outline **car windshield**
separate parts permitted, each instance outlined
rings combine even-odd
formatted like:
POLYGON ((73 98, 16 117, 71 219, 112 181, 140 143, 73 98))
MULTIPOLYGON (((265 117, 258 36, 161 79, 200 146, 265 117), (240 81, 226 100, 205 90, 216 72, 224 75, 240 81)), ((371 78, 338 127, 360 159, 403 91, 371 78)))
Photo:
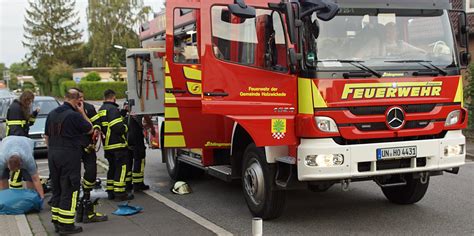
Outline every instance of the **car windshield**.
MULTIPOLYGON (((332 70, 336 68, 353 67, 347 63, 340 63, 341 60, 352 60, 362 61, 368 66, 373 67, 395 68, 401 66, 394 61, 428 61, 441 68, 445 68, 456 64, 453 35, 447 12, 443 10, 415 10, 342 8, 335 18, 327 22, 316 20, 316 14, 305 21, 304 46, 306 66, 311 69, 326 70, 332 70), (319 36, 314 33, 319 23, 319 36)), ((413 66, 420 67, 415 63, 413 66)))
POLYGON ((32 109, 36 109, 38 106, 40 109, 39 115, 46 115, 54 109, 59 106, 59 103, 55 100, 35 100, 33 103, 32 109))

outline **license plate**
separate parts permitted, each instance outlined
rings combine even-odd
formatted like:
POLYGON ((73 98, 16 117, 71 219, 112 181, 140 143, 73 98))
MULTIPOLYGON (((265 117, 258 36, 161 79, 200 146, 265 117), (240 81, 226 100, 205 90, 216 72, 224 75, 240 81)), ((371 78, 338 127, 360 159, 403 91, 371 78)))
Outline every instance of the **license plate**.
POLYGON ((46 145, 45 141, 39 141, 35 142, 35 147, 37 148, 41 148, 46 147, 46 145))
POLYGON ((386 159, 394 159, 407 158, 416 157, 417 155, 417 147, 415 146, 410 146, 408 147, 404 147, 384 148, 380 148, 376 150, 377 160, 386 159))

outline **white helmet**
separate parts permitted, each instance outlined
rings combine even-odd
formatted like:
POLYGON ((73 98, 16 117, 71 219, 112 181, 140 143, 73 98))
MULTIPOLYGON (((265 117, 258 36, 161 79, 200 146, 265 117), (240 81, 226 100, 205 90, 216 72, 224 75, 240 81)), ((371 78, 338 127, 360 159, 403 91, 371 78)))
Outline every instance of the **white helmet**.
POLYGON ((181 195, 187 194, 192 192, 192 191, 188 184, 182 181, 177 181, 179 182, 176 182, 171 190, 173 193, 181 195))

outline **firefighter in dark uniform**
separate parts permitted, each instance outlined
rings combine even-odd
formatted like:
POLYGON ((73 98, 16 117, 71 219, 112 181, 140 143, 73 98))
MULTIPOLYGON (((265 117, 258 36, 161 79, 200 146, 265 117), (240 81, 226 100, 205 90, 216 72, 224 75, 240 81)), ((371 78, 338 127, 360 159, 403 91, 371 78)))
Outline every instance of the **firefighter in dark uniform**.
POLYGON ((82 227, 75 226, 75 218, 77 202, 79 195, 81 175, 81 137, 86 134, 90 134, 94 131, 92 125, 84 111, 81 101, 79 91, 73 89, 69 89, 66 94, 64 104, 50 112, 46 121, 45 131, 46 139, 48 143, 48 162, 52 183, 53 194, 51 199, 52 221, 55 227, 55 230, 61 234, 70 234, 82 232, 82 227))
MULTIPOLYGON (((81 141, 81 154, 84 167, 84 172, 82 182, 83 196, 79 203, 77 210, 77 222, 82 222, 87 223, 107 221, 108 217, 105 215, 95 211, 95 206, 98 200, 92 202, 90 198, 90 193, 95 186, 95 182, 97 177, 97 165, 96 163, 97 159, 95 145, 96 138, 99 134, 100 127, 95 125, 93 134, 87 134, 82 136, 81 141)), ((85 113, 90 120, 93 117, 97 114, 95 107, 91 104, 84 102, 84 95, 83 91, 77 88, 73 88, 80 92, 80 102, 83 103, 85 113)))
MULTIPOLYGON (((6 136, 12 136, 10 135, 28 137, 29 127, 34 124, 36 117, 39 112, 39 108, 34 111, 30 113, 32 104, 34 100, 34 94, 30 91, 25 91, 20 95, 19 99, 15 99, 9 108, 7 112, 6 123, 6 136)), ((10 188, 17 189, 22 188, 22 180, 31 181, 31 177, 26 173, 22 174, 21 169, 11 174, 10 183, 10 188)))
POLYGON ((131 174, 131 170, 129 160, 130 159, 126 137, 128 130, 128 128, 124 121, 125 114, 119 110, 119 106, 116 102, 116 93, 112 90, 109 89, 104 92, 104 101, 98 112, 99 113, 90 120, 95 124, 93 125, 100 125, 102 133, 106 136, 103 141, 104 155, 109 163, 109 169, 107 175, 107 191, 109 199, 114 199, 117 201, 133 200, 133 195, 126 186, 131 174))
POLYGON ((132 178, 133 188, 135 191, 139 191, 148 190, 149 186, 144 184, 144 171, 145 165, 146 149, 144 139, 144 128, 151 128, 151 133, 154 137, 155 133, 152 122, 149 116, 145 115, 131 115, 128 120, 129 120, 129 124, 128 143, 132 158, 132 178))

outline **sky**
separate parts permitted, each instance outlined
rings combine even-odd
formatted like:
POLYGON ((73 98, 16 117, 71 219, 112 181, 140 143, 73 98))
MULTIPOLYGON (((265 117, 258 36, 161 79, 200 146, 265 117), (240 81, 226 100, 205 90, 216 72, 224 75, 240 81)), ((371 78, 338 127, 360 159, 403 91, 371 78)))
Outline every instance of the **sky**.
MULTIPOLYGON (((16 62, 21 62, 28 50, 24 48, 22 44, 24 29, 23 31, 24 18, 26 10, 28 6, 28 0, 0 0, 0 63, 4 63, 8 66, 16 62)), ((87 33, 86 10, 88 4, 88 0, 76 0, 76 9, 79 11, 80 23, 79 27, 84 31, 82 40, 87 41, 87 33)), ((160 10, 163 5, 163 0, 144 0, 145 5, 151 6, 155 12, 160 10)))

